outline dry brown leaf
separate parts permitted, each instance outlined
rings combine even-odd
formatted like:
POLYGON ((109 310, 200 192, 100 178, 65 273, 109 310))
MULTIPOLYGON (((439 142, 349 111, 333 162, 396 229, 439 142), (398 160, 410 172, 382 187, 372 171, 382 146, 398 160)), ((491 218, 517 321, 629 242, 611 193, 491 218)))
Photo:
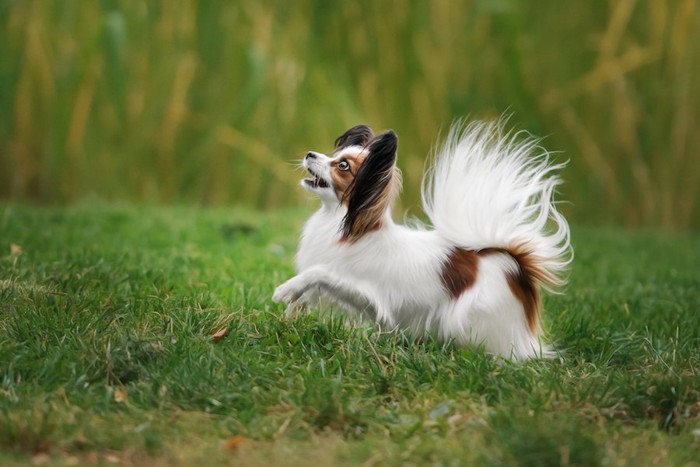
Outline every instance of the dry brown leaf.
POLYGON ((67 455, 64 454, 64 457, 60 460, 67 465, 74 466, 80 465, 80 460, 77 456, 67 455))
POLYGON ((118 455, 116 453, 108 452, 103 454, 103 459, 108 463, 116 464, 120 463, 120 459, 118 455))
POLYGON ((51 462, 51 458, 49 454, 42 452, 35 454, 32 458, 32 464, 35 465, 45 465, 50 463, 51 462))
POLYGON ((248 439, 242 436, 238 435, 230 438, 226 441, 226 448, 230 450, 236 450, 242 446, 248 443, 248 439))
POLYGON ((113 397, 115 402, 120 403, 124 403, 128 401, 128 395, 126 391, 123 387, 119 386, 121 387, 115 387, 114 390, 114 395, 113 397))
POLYGON ((215 342, 221 341, 223 339, 227 336, 228 332, 228 329, 229 328, 225 327, 216 332, 211 336, 215 342))

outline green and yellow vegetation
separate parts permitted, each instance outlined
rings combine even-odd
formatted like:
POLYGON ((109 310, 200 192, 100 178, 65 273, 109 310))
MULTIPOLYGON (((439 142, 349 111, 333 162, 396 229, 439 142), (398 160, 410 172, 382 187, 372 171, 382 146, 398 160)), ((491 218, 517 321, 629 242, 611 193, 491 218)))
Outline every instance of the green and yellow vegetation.
POLYGON ((545 137, 545 146, 570 160, 563 197, 572 202, 567 214, 580 222, 687 229, 699 227, 700 148, 700 86, 696 86, 700 55, 700 6, 695 0, 627 0, 575 2, 414 0, 333 2, 321 1, 84 1, 2 0, 0 10, 0 196, 58 204, 91 196, 106 199, 275 207, 298 203, 297 176, 288 164, 309 149, 328 150, 334 137, 351 125, 364 121, 379 128, 393 127, 401 137, 400 157, 406 183, 404 208, 414 211, 424 159, 441 131, 456 117, 493 118, 511 112, 511 126, 545 137))

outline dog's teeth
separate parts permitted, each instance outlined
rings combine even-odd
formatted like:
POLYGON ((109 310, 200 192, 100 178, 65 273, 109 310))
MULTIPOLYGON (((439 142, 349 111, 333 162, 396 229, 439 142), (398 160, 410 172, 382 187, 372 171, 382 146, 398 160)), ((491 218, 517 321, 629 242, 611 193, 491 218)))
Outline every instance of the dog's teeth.
POLYGON ((309 171, 313 177, 314 178, 309 178, 305 179, 305 182, 309 184, 311 186, 315 188, 327 188, 329 185, 325 180, 309 171))

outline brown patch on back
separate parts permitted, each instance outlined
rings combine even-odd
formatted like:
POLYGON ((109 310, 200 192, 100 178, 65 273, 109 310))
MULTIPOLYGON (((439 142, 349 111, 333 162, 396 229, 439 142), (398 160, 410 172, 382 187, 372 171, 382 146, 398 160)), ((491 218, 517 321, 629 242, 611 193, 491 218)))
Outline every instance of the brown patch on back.
POLYGON ((506 273, 507 282, 512 293, 523 305, 525 316, 528 326, 533 333, 537 331, 539 325, 540 303, 540 296, 538 288, 538 281, 546 280, 541 270, 537 266, 536 259, 530 252, 523 249, 515 248, 511 249, 489 248, 477 251, 458 248, 452 251, 443 265, 442 276, 441 276, 443 284, 454 300, 474 284, 478 271, 478 263, 481 256, 500 253, 509 255, 517 262, 517 272, 510 272, 506 273))
POLYGON ((524 246, 517 246, 506 249, 506 252, 515 259, 518 265, 518 271, 514 273, 507 273, 507 280, 511 291, 523 305, 528 325, 530 329, 533 333, 537 331, 539 326, 539 318, 541 306, 540 296, 538 288, 538 284, 552 284, 556 282, 556 278, 551 275, 543 268, 538 266, 538 258, 532 254, 532 252, 524 246))
POLYGON ((563 285, 564 281, 549 271, 541 265, 542 260, 538 256, 534 255, 531 249, 526 244, 522 244, 507 248, 506 252, 512 256, 519 264, 527 276, 531 278, 536 283, 546 287, 555 288, 563 285))
POLYGON ((444 286, 454 300, 457 298, 466 290, 474 284, 478 270, 479 255, 476 251, 458 248, 454 248, 451 252, 447 259, 443 264, 441 279, 444 286))
POLYGON ((521 266, 516 273, 510 272, 505 275, 510 289, 514 296, 522 303, 528 326, 533 333, 537 331, 539 319, 540 303, 539 293, 536 285, 532 279, 524 272, 521 266))

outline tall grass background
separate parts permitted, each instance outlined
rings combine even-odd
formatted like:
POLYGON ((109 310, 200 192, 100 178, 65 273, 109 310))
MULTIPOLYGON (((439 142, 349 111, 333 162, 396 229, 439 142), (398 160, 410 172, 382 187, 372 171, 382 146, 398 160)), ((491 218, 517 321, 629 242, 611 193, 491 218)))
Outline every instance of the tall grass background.
POLYGON ((334 137, 353 124, 368 123, 379 129, 393 127, 400 135, 400 162, 405 182, 402 208, 416 211, 424 160, 439 135, 455 117, 492 118, 511 113, 509 125, 545 137, 544 146, 570 160, 561 197, 571 201, 566 213, 577 222, 684 229, 700 229, 700 130, 700 85, 700 7, 695 0, 625 0, 569 2, 502 0, 373 1, 160 1, 0 0, 0 198, 47 203, 67 203, 87 197, 155 203, 236 204, 270 208, 298 204, 303 195, 298 188, 299 175, 288 162, 298 159, 309 149, 328 150, 334 137))

